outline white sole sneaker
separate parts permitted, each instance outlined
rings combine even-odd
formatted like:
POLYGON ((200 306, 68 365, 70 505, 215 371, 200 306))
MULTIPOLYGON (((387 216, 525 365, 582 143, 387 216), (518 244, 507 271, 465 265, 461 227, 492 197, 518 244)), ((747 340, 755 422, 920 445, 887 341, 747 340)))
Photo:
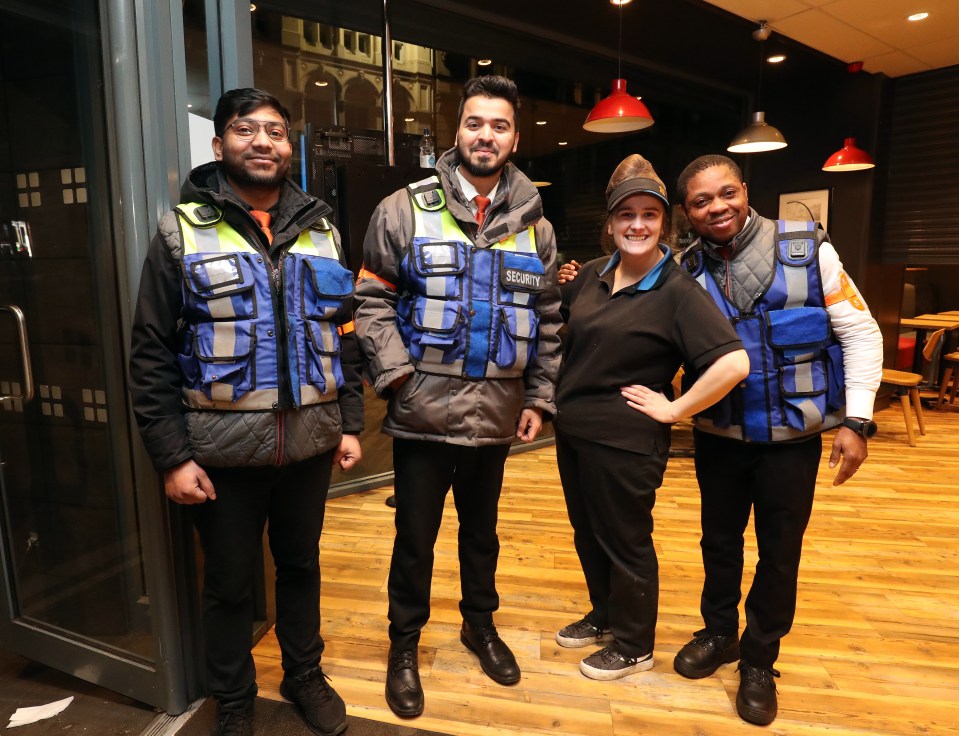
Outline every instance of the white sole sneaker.
POLYGON ((594 666, 586 661, 595 658, 595 654, 582 660, 579 665, 581 673, 592 680, 608 681, 622 678, 635 673, 650 670, 654 665, 653 653, 651 653, 631 663, 627 660, 618 655, 620 661, 610 664, 608 660, 600 662, 605 666, 594 666))
POLYGON ((611 631, 607 629, 602 632, 599 636, 590 636, 578 638, 563 636, 561 632, 557 632, 555 636, 556 643, 565 648, 580 648, 606 642, 612 641, 613 637, 611 631))

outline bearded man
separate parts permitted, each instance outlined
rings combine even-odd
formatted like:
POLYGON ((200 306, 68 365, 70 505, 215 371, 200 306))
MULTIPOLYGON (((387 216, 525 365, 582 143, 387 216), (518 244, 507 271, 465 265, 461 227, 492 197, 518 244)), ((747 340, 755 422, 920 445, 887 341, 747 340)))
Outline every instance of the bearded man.
POLYGON ((492 623, 499 602, 494 579, 499 549, 496 524, 505 461, 514 436, 529 443, 538 435, 544 416, 555 413, 553 392, 559 364, 559 306, 554 229, 543 217, 541 200, 533 184, 508 160, 518 145, 517 114, 520 102, 514 82, 496 75, 468 80, 460 105, 455 145, 438 159, 435 175, 391 194, 375 210, 364 244, 364 266, 357 284, 356 328, 377 395, 390 400, 382 431, 393 437, 396 514, 396 532, 388 584, 390 650, 385 690, 387 703, 398 716, 419 716, 425 705, 418 671, 417 644, 429 617, 433 553, 447 493, 452 488, 459 521, 461 642, 478 657, 482 670, 497 683, 508 685, 520 680, 520 666, 492 623))

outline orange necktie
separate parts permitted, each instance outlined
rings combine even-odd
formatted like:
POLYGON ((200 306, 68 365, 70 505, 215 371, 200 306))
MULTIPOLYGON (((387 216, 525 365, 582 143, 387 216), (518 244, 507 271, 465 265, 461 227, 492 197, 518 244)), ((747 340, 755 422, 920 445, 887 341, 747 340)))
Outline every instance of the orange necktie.
POLYGON ((478 195, 473 198, 477 205, 477 210, 475 218, 481 230, 484 221, 487 208, 491 202, 489 198, 478 195))
POLYGON ((270 229, 271 220, 271 216, 269 212, 257 210, 250 210, 250 214, 256 221, 260 227, 261 231, 267 236, 268 243, 272 243, 273 235, 270 229))

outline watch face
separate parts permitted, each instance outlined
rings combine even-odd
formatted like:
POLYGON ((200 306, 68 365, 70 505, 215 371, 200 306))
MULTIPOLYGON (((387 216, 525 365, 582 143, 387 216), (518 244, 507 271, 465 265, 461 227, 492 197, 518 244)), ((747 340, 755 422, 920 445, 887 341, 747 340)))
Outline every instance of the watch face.
POLYGON ((842 423, 846 427, 851 429, 866 438, 871 438, 877 433, 878 427, 874 421, 870 420, 862 420, 850 418, 846 418, 842 423))

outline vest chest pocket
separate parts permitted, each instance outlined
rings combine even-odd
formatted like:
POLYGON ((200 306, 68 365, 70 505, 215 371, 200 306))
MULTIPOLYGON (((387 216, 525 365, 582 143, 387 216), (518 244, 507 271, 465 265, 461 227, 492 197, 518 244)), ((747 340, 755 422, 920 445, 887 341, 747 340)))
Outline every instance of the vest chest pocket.
POLYGON ((423 360, 448 363, 463 355, 464 322, 462 315, 461 306, 458 302, 424 297, 415 297, 410 315, 412 328, 409 334, 409 348, 412 359, 419 361, 423 360))
POLYGON ((200 254, 186 257, 183 264, 186 318, 188 325, 181 341, 181 352, 178 359, 188 386, 202 390, 211 399, 219 401, 234 401, 255 387, 255 369, 253 362, 256 340, 253 327, 257 312, 256 295, 252 269, 241 254, 232 253, 212 256, 200 254))
POLYGON ((253 273, 251 268, 240 254, 233 253, 209 257, 201 255, 186 256, 183 266, 185 288, 185 306, 197 322, 254 319, 257 313, 253 273))
POLYGON ((829 337, 828 314, 825 309, 813 307, 803 307, 794 309, 771 311, 766 316, 769 340, 779 367, 779 391, 786 424, 794 429, 805 430, 820 425, 826 413, 827 380, 824 349, 829 337))
MULTIPOLYGON (((295 374, 297 386, 310 385, 325 393, 342 386, 344 380, 339 362, 340 340, 334 320, 350 310, 353 291, 352 273, 335 259, 302 253, 293 253, 285 259, 287 315, 291 353, 295 353, 296 366, 292 370, 295 374)), ((300 390, 295 386, 294 394, 300 390)))
POLYGON ((496 338, 493 360, 500 368, 509 369, 522 373, 535 354, 539 318, 534 310, 521 307, 504 306, 500 308, 495 332, 496 338))
POLYGON ((411 252, 412 279, 416 285, 415 290, 421 295, 437 299, 461 299, 463 287, 463 275, 466 269, 465 245, 454 241, 430 241, 420 242, 415 239, 411 252))
POLYGON ((529 307, 534 304, 538 295, 545 290, 545 276, 543 263, 536 254, 525 254, 503 251, 500 254, 498 273, 498 296, 501 304, 509 304, 529 307))
POLYGON ((337 261, 329 258, 313 256, 295 256, 293 260, 296 282, 293 293, 299 302, 299 313, 309 319, 332 319, 349 301, 353 294, 353 286, 352 273, 337 261))

